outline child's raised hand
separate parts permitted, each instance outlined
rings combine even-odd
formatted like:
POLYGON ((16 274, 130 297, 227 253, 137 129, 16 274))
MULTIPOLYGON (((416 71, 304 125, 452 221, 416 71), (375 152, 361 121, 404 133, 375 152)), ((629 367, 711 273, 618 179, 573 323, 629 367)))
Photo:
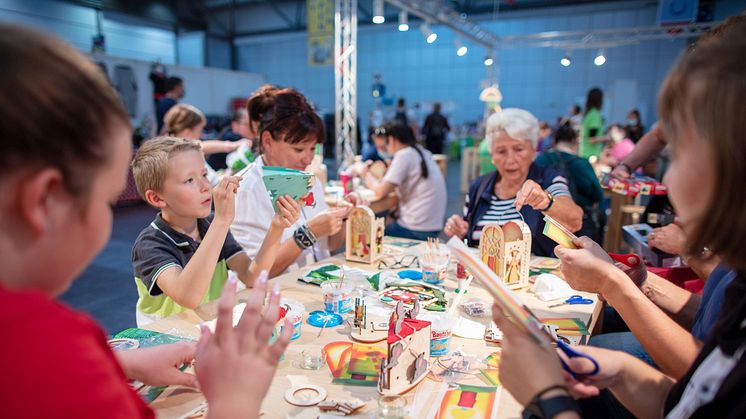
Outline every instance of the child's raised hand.
POLYGON ((237 326, 233 327, 233 308, 236 302, 236 280, 228 280, 218 303, 218 315, 214 334, 205 325, 201 326, 202 335, 197 345, 197 354, 195 360, 195 370, 199 384, 209 404, 211 416, 220 417, 256 417, 273 378, 280 358, 289 343, 293 328, 287 319, 284 324, 282 332, 274 343, 270 344, 269 340, 276 325, 279 314, 280 297, 279 288, 276 284, 269 296, 267 307, 262 310, 267 288, 268 273, 264 270, 258 277, 247 301, 245 309, 237 326))
POLYGON ((235 216, 235 197, 242 177, 232 176, 226 176, 220 180, 220 182, 213 188, 213 198, 215 209, 214 220, 221 220, 229 224, 232 223, 235 216))
POLYGON ((300 204, 288 195, 280 196, 277 201, 279 212, 274 215, 272 219, 272 226, 282 229, 290 227, 298 220, 301 209, 300 204))

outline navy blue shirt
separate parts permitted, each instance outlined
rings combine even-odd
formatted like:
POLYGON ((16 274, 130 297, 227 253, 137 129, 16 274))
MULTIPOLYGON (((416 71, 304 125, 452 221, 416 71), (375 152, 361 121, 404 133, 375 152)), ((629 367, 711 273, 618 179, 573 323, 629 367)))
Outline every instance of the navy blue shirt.
POLYGON ((162 97, 158 102, 156 108, 156 114, 157 130, 156 135, 160 135, 164 124, 164 117, 167 112, 174 106, 178 103, 175 99, 168 97, 162 97))
POLYGON ((705 284, 699 308, 695 316, 691 331, 693 336, 702 341, 706 340, 720 314, 721 309, 724 303, 725 291, 728 286, 736 276, 738 274, 723 264, 719 264, 710 274, 705 284))

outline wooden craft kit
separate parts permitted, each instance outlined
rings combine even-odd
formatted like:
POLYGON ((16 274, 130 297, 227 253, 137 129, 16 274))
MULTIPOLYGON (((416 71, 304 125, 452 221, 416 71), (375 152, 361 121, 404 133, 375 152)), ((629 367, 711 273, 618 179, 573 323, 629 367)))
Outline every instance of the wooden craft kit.
POLYGON ((383 242, 385 223, 385 219, 381 217, 377 218, 374 213, 370 208, 363 206, 356 206, 350 212, 346 228, 346 249, 345 254, 346 260, 370 264, 377 260, 383 254, 383 242))
POLYGON ((503 278, 505 285, 512 289, 516 289, 529 286, 529 272, 531 245, 531 233, 529 228, 523 221, 511 221, 501 226, 497 224, 488 224, 483 228, 479 246, 480 258, 498 277, 503 278))

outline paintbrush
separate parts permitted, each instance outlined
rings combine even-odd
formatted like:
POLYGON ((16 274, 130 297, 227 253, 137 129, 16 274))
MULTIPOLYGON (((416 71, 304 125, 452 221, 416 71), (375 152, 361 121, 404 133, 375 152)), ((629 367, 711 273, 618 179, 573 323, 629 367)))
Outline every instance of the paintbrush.
POLYGON ((328 323, 329 319, 327 319, 322 326, 322 327, 319 332, 317 336, 319 339, 328 323))

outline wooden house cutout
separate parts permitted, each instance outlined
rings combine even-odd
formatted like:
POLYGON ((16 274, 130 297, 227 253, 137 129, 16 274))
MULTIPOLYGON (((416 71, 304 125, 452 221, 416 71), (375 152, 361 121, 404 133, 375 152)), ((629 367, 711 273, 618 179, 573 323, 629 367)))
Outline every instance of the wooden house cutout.
POLYGON ((493 223, 483 227, 479 247, 481 260, 503 280, 505 285, 514 289, 528 286, 531 245, 531 233, 529 228, 523 221, 509 221, 502 226, 493 223))
POLYGON ((381 366, 378 384, 378 391, 383 395, 394 395, 403 394, 414 387, 427 376, 429 369, 429 357, 431 334, 431 321, 417 320, 416 316, 419 310, 419 304, 415 304, 411 310, 405 310, 401 301, 397 306, 389 321, 389 330, 387 340, 388 353, 381 366))
POLYGON ((375 214, 370 208, 363 206, 357 206, 351 210, 347 223, 346 230, 346 250, 345 254, 346 260, 365 263, 372 263, 382 255, 385 223, 385 218, 376 218, 375 214))

